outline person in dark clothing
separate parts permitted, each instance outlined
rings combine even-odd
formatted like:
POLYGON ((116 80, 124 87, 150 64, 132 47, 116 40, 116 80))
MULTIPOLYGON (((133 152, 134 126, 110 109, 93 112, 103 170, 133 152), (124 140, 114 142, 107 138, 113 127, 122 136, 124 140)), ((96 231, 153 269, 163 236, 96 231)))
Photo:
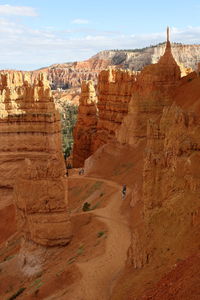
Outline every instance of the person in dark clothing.
POLYGON ((66 172, 66 176, 68 177, 69 176, 69 172, 67 167, 66 172))
POLYGON ((127 185, 123 184, 122 191, 122 199, 124 199, 126 195, 126 186, 127 185))

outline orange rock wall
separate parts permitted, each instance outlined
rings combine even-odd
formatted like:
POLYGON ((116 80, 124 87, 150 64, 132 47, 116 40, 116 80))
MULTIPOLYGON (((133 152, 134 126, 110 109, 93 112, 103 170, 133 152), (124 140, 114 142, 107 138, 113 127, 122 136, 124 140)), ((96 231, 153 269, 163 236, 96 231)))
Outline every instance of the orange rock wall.
POLYGON ((128 105, 131 98, 133 87, 135 84, 137 77, 135 73, 129 71, 110 69, 100 72, 98 79, 97 90, 97 98, 95 97, 95 108, 91 106, 90 99, 93 99, 95 92, 93 87, 89 92, 89 86, 93 86, 90 81, 89 84, 83 83, 78 115, 78 119, 76 127, 74 131, 73 165, 75 167, 79 167, 83 166, 85 159, 95 152, 99 147, 114 139, 117 131, 128 111, 128 105))
POLYGON ((89 157, 93 152, 93 148, 92 141, 93 137, 96 133, 97 127, 96 129, 97 123, 97 99, 95 89, 92 81, 82 82, 81 92, 81 96, 79 102, 78 117, 76 125, 74 129, 74 136, 73 159, 73 167, 83 167, 85 159, 89 157))
POLYGON ((12 188, 14 183, 16 173, 22 160, 25 158, 37 157, 37 155, 53 153, 60 153, 61 149, 60 130, 60 119, 59 114, 55 109, 48 82, 40 74, 33 84, 30 83, 30 78, 19 72, 16 72, 11 74, 0 74, 0 158, 0 173, 1 171, 0 187, 5 187, 12 188))
POLYGON ((42 158, 35 160, 31 160, 27 159, 23 165, 23 168, 18 179, 17 180, 15 188, 15 203, 17 208, 18 230, 23 233, 24 240, 31 241, 44 246, 59 246, 67 244, 71 239, 71 225, 68 212, 67 214, 67 193, 66 180, 63 175, 63 170, 62 157, 55 157, 49 156, 49 158, 42 158))
POLYGON ((65 168, 64 161, 61 149, 61 136, 60 117, 55 108, 49 84, 43 74, 39 74, 32 84, 29 76, 20 72, 0 73, 0 169, 1 175, 0 182, 1 206, 8 205, 8 200, 15 203, 17 210, 19 229, 28 232, 24 238, 46 246, 65 244, 69 241, 70 235, 70 224, 67 212, 67 183, 64 178, 65 174, 65 168), (24 164, 24 160, 28 160, 28 166, 24 164), (13 190, 15 187, 15 192, 13 198, 13 190))
POLYGON ((130 101, 132 94, 133 88, 135 85, 137 77, 136 73, 129 71, 111 69, 107 69, 109 70, 102 71, 99 75, 97 87, 98 95, 98 105, 97 103, 98 110, 98 114, 97 133, 94 139, 94 150, 96 150, 102 145, 110 141, 115 138, 116 133, 128 111, 128 105, 130 101))
POLYGON ((171 53, 171 47, 168 42, 164 55, 160 59, 158 63, 153 65, 146 66, 137 77, 137 81, 135 85, 132 93, 132 97, 129 106, 129 110, 128 115, 123 119, 122 125, 119 129, 117 133, 117 140, 122 143, 133 145, 143 138, 146 138, 147 126, 147 120, 154 120, 159 119, 162 113, 163 108, 173 102, 173 94, 175 87, 179 84, 180 76, 180 70, 171 53))

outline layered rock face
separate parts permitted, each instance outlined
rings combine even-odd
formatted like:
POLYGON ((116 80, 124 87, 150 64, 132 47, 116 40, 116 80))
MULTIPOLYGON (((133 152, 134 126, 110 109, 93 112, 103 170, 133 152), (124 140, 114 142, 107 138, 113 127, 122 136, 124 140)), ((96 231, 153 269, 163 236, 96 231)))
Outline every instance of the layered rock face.
MULTIPOLYGON (((91 151, 86 150, 84 157, 88 157, 104 144, 116 140, 123 144, 134 145, 141 139, 146 138, 147 124, 147 119, 157 120, 161 115, 163 108, 172 102, 174 89, 179 84, 180 76, 180 69, 172 55, 170 42, 168 40, 165 52, 157 64, 146 66, 139 74, 129 71, 110 69, 103 71, 99 74, 97 87, 98 95, 98 100, 97 104, 98 110, 98 120, 95 133, 91 141, 91 151)), ((77 130, 74 136, 74 163, 79 166, 78 158, 82 152, 78 153, 78 149, 81 146, 77 146, 77 130)), ((83 139, 82 144, 82 149, 87 149, 86 143, 83 139)), ((84 115, 85 121, 87 123, 87 115, 84 115)))
MULTIPOLYGON (((199 200, 200 174, 199 163, 200 159, 199 150, 199 130, 200 122, 199 115, 200 107, 199 103, 200 91, 199 86, 200 80, 197 74, 193 73, 179 80, 179 73, 168 53, 162 57, 158 64, 167 61, 166 56, 171 60, 155 81, 158 96, 155 92, 155 101, 160 102, 160 89, 159 84, 163 84, 162 99, 168 101, 164 102, 163 109, 157 111, 157 118, 152 114, 147 115, 145 110, 139 112, 141 122, 146 129, 144 140, 145 144, 143 157, 144 165, 142 170, 143 176, 140 210, 141 218, 136 227, 132 223, 132 242, 128 252, 128 258, 127 262, 133 273, 129 276, 129 284, 120 282, 121 286, 116 290, 112 299, 124 299, 119 291, 124 287, 124 294, 129 294, 129 299, 132 299, 130 295, 136 299, 143 299, 142 292, 158 282, 165 282, 165 274, 170 274, 180 261, 185 273, 189 270, 187 262, 194 254, 199 256, 200 222, 200 207, 199 200), (153 274, 153 280, 149 283, 149 274, 153 274), (169 90, 173 88, 173 94, 169 90), (139 284, 137 276, 141 282, 139 284)), ((174 281, 170 281, 168 288, 168 295, 162 299, 168 299, 172 294, 171 285, 178 292, 173 294, 173 299, 178 299, 182 291, 185 300, 191 291, 195 300, 198 294, 191 286, 191 281, 194 286, 199 286, 198 278, 194 278, 195 268, 190 272, 191 280, 180 272, 174 281), (182 289, 180 292, 180 282, 182 282, 182 289)), ((153 293, 149 290, 147 299, 160 299, 155 288, 153 293)), ((138 151, 137 143, 134 143, 133 153, 138 151)), ((139 122, 133 128, 142 128, 139 122)), ((160 295, 164 286, 160 287, 160 295)), ((138 209, 136 204, 134 210, 138 209)))
POLYGON ((118 70, 110 68, 107 70, 102 71, 99 75, 97 89, 98 96, 96 99, 95 90, 91 82, 87 83, 83 83, 78 114, 78 119, 76 127, 74 131, 73 166, 78 167, 83 166, 84 160, 92 154, 101 146, 106 143, 115 139, 116 133, 128 111, 128 105, 131 98, 133 87, 138 75, 130 71, 118 70))
MULTIPOLYGON (((49 80, 53 88, 69 88, 80 87, 82 80, 93 80, 96 84, 99 72, 111 66, 115 66, 118 68, 128 69, 136 71, 140 71, 147 65, 157 63, 165 51, 166 45, 167 44, 163 43, 158 45, 147 47, 142 49, 124 50, 110 50, 97 53, 96 55, 85 61, 69 63, 57 64, 51 66, 47 68, 42 69, 42 72, 46 72, 49 80)), ((184 68, 188 68, 196 69, 200 59, 200 45, 185 45, 174 43, 172 43, 172 52, 177 63, 184 67, 180 69, 183 70, 183 75, 187 74, 184 68)), ((38 73, 38 71, 34 71, 34 73, 38 73)))
POLYGON ((60 121, 59 114, 55 109, 49 85, 43 76, 40 74, 33 84, 30 83, 30 78, 17 71, 16 73, 6 74, 0 74, 0 152, 0 170, 1 174, 0 185, 1 189, 4 188, 12 189, 14 184, 16 174, 19 167, 24 158, 29 158, 36 157, 39 155, 54 153, 60 153, 61 149, 60 134, 60 121))
POLYGON ((171 51, 171 46, 168 40, 164 55, 162 56, 157 64, 146 66, 137 77, 136 83, 133 88, 132 97, 129 106, 129 112, 127 116, 123 119, 122 125, 119 129, 117 133, 117 140, 122 143, 133 145, 143 138, 146 138, 147 126, 147 120, 149 119, 156 120, 160 118, 162 111, 164 107, 169 105, 173 100, 173 94, 175 87, 179 84, 180 76, 180 69, 173 57, 171 51))
POLYGON ((83 166, 85 159, 89 157, 94 151, 93 146, 93 138, 96 133, 97 129, 97 99, 95 89, 92 81, 82 82, 81 92, 81 96, 79 102, 78 119, 76 125, 74 129, 74 136, 73 159, 73 166, 78 167, 83 166))
POLYGON ((97 105, 98 109, 98 114, 97 133, 94 140, 94 150, 98 149, 102 145, 114 139, 117 131, 121 125, 122 122, 128 111, 128 105, 132 96, 133 88, 136 82, 137 78, 137 74, 131 71, 117 70, 111 68, 101 72, 99 75, 97 87, 98 95, 98 101, 97 105))
POLYGON ((57 157, 49 156, 49 157, 33 160, 26 159, 23 165, 15 187, 15 203, 17 208, 18 224, 19 230, 22 231, 25 241, 31 241, 44 246, 55 246, 68 244, 71 239, 71 225, 68 213, 67 212, 67 197, 66 180, 64 179, 62 159, 61 157, 57 157))
POLYGON ((14 197, 18 212, 20 228, 27 232, 25 237, 39 244, 46 245, 66 244, 69 240, 70 234, 70 225, 67 213, 67 201, 64 182, 65 168, 64 161, 61 150, 61 133, 59 112, 56 112, 49 84, 43 74, 39 74, 32 84, 29 77, 19 72, 12 73, 0 73, 0 170, 1 174, 0 183, 1 201, 4 202, 8 196, 12 202, 14 197), (28 159, 28 165, 24 165, 24 159, 28 159), (13 197, 13 190, 15 186, 15 192, 13 197), (61 228, 65 225, 65 229, 61 228))
POLYGON ((149 121, 148 128, 148 137, 143 175, 143 192, 144 214, 144 225, 143 229, 138 229, 133 232, 134 239, 132 245, 132 264, 137 268, 143 267, 147 264, 154 264, 166 260, 166 267, 175 263, 177 259, 184 259, 194 253, 199 251, 200 208, 199 201, 200 174, 199 165, 200 160, 199 149, 199 117, 185 111, 173 104, 172 106, 164 109, 162 117, 159 123, 149 121))
MULTIPOLYGON (((80 87, 83 80, 91 80, 91 79, 95 82, 97 81, 98 75, 101 70, 103 70, 109 66, 109 61, 100 59, 90 58, 89 60, 78 62, 62 64, 53 65, 48 68, 46 68, 42 69, 42 71, 47 73, 48 80, 49 80, 53 89, 61 88, 63 89, 67 89, 71 88, 80 87)), ((38 71, 34 71, 35 74, 38 71)))

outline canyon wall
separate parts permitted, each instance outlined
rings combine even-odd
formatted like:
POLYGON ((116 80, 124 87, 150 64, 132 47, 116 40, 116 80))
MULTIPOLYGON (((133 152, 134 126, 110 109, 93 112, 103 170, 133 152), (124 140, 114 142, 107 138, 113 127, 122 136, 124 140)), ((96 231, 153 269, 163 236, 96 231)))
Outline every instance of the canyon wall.
POLYGON ((52 245, 66 243, 70 237, 70 224, 67 212, 67 197, 66 193, 67 183, 64 179, 65 173, 65 168, 64 161, 61 149, 61 136, 60 117, 55 108, 49 84, 44 74, 40 74, 35 78, 32 84, 29 75, 18 72, 4 73, 0 73, 0 170, 1 174, 0 183, 0 195, 1 207, 10 204, 15 203, 17 210, 17 214, 19 227, 19 231, 24 230, 29 232, 30 239, 37 243, 45 245, 52 245), (24 162, 25 158, 28 163, 28 167, 24 162), (62 227, 65 222, 65 231, 62 227), (54 228, 50 228, 54 222, 54 228), (44 216, 40 220, 40 215, 44 216))
POLYGON ((74 134, 73 132, 74 137, 73 156, 73 167, 78 167, 83 166, 85 159, 87 158, 94 152, 92 143, 93 137, 96 133, 97 127, 97 99, 95 89, 92 81, 87 82, 83 81, 81 88, 81 96, 79 102, 78 117, 76 125, 74 129, 74 134))
MULTIPOLYGON (((116 180, 122 184, 126 183, 132 190, 122 205, 122 209, 129 217, 129 225, 131 229, 131 244, 128 251, 127 262, 124 272, 113 289, 112 300, 131 299, 142 299, 144 291, 158 282, 167 273, 173 270, 180 261, 182 265, 193 255, 199 255, 200 221, 199 189, 200 185, 199 154, 199 143, 200 81, 199 74, 194 72, 182 78, 180 69, 172 54, 170 42, 168 40, 164 54, 156 64, 145 67, 134 79, 130 84, 130 91, 129 100, 125 107, 121 95, 119 108, 114 109, 110 100, 115 93, 115 89, 112 90, 112 80, 102 80, 104 73, 108 78, 109 71, 101 72, 98 78, 104 82, 104 89, 98 88, 98 98, 102 97, 102 106, 98 104, 99 116, 94 142, 98 150, 85 163, 86 172, 91 176, 97 176, 98 174, 110 180, 116 180), (103 133, 98 138, 98 130, 103 133), (118 116, 120 121, 116 123, 118 116)), ((190 280, 185 280, 184 288, 185 294, 190 280)), ((123 86, 124 78, 118 86, 123 86)), ((119 87, 118 95, 122 92, 119 87)), ((198 279, 195 282, 197 287, 198 279)))
MULTIPOLYGON (((66 89, 69 88, 80 87, 82 80, 93 80, 96 84, 99 72, 111 66, 119 68, 128 69, 136 71, 140 71, 147 65, 153 64, 157 63, 162 55, 164 54, 166 45, 164 42, 160 44, 140 49, 126 50, 110 50, 102 51, 85 61, 69 63, 57 64, 42 69, 38 71, 34 71, 34 73, 42 72, 46 72, 49 80, 53 88, 62 88, 66 89)), ((175 59, 179 65, 188 68, 196 69, 200 59, 200 45, 185 45, 176 43, 172 43, 172 52, 175 59)), ((186 75, 185 70, 183 70, 183 75, 186 75)))
POLYGON ((87 87, 92 87, 91 82, 87 83, 83 83, 77 122, 74 132, 73 164, 73 166, 78 167, 83 166, 85 160, 101 146, 106 143, 114 139, 117 131, 121 124, 124 117, 128 111, 128 104, 131 98, 133 86, 135 85, 137 75, 134 72, 109 68, 110 69, 100 72, 97 87, 97 94, 98 102, 95 96, 95 99, 97 110, 94 106, 94 100, 90 103, 94 96, 95 92, 94 87, 90 92, 87 87))
POLYGON ((37 244, 45 246, 60 246, 68 244, 71 239, 71 224, 67 210, 67 186, 63 168, 62 157, 58 157, 50 155, 47 157, 42 157, 35 159, 26 159, 19 173, 19 177, 16 181, 15 190, 15 204, 17 208, 17 217, 18 229, 23 235, 23 239, 26 241, 32 241, 37 244))
POLYGON ((137 74, 133 72, 129 71, 121 70, 116 70, 111 68, 101 72, 99 75, 97 87, 98 95, 98 101, 97 105, 98 109, 98 115, 97 132, 93 141, 94 145, 94 150, 96 150, 102 145, 114 139, 117 131, 121 124, 128 111, 128 105, 130 101, 132 94, 133 88, 136 82, 137 74))
MULTIPOLYGON (((98 112, 98 119, 95 132, 90 142, 90 151, 88 151, 87 140, 82 140, 81 145, 78 141, 78 130, 81 137, 81 129, 78 129, 78 122, 74 137, 74 166, 83 166, 83 159, 82 164, 78 162, 78 157, 82 156, 78 151, 79 148, 83 149, 85 159, 88 157, 104 144, 116 140, 123 144, 132 145, 142 138, 146 138, 146 120, 151 119, 158 119, 161 114, 164 107, 172 103, 172 97, 174 89, 177 86, 181 76, 180 69, 172 56, 170 43, 168 42, 165 52, 157 64, 147 66, 138 74, 134 72, 122 70, 117 70, 110 68, 107 70, 100 72, 97 87, 98 100, 97 104, 98 112)), ((86 113, 84 117, 84 122, 89 124, 89 119, 86 113)))
POLYGON ((0 170, 1 174, 0 185, 0 190, 6 189, 12 189, 14 184, 16 175, 19 167, 24 158, 30 158, 52 153, 60 153, 61 149, 60 132, 60 119, 59 114, 56 110, 51 95, 51 91, 48 83, 42 75, 38 75, 38 77, 32 85, 30 82, 30 78, 17 71, 16 73, 6 74, 4 73, 0 74, 0 128, 1 132, 0 137, 0 170))
POLYGON ((164 107, 169 105, 173 100, 173 94, 175 87, 179 84, 180 76, 181 76, 179 67, 172 55, 171 50, 171 46, 168 41, 167 44, 164 55, 160 59, 158 63, 147 66, 138 74, 136 83, 132 92, 132 96, 130 101, 128 114, 123 121, 117 132, 117 140, 121 143, 132 145, 136 143, 142 138, 146 138, 147 124, 148 119, 156 120, 160 117, 164 107))

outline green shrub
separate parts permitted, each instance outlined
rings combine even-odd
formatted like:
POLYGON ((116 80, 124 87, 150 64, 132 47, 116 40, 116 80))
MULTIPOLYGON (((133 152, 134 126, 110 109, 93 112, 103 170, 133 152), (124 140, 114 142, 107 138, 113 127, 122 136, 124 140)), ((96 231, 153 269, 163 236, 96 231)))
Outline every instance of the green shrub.
POLYGON ((103 236, 105 233, 104 231, 101 231, 97 233, 97 237, 99 238, 103 236))

